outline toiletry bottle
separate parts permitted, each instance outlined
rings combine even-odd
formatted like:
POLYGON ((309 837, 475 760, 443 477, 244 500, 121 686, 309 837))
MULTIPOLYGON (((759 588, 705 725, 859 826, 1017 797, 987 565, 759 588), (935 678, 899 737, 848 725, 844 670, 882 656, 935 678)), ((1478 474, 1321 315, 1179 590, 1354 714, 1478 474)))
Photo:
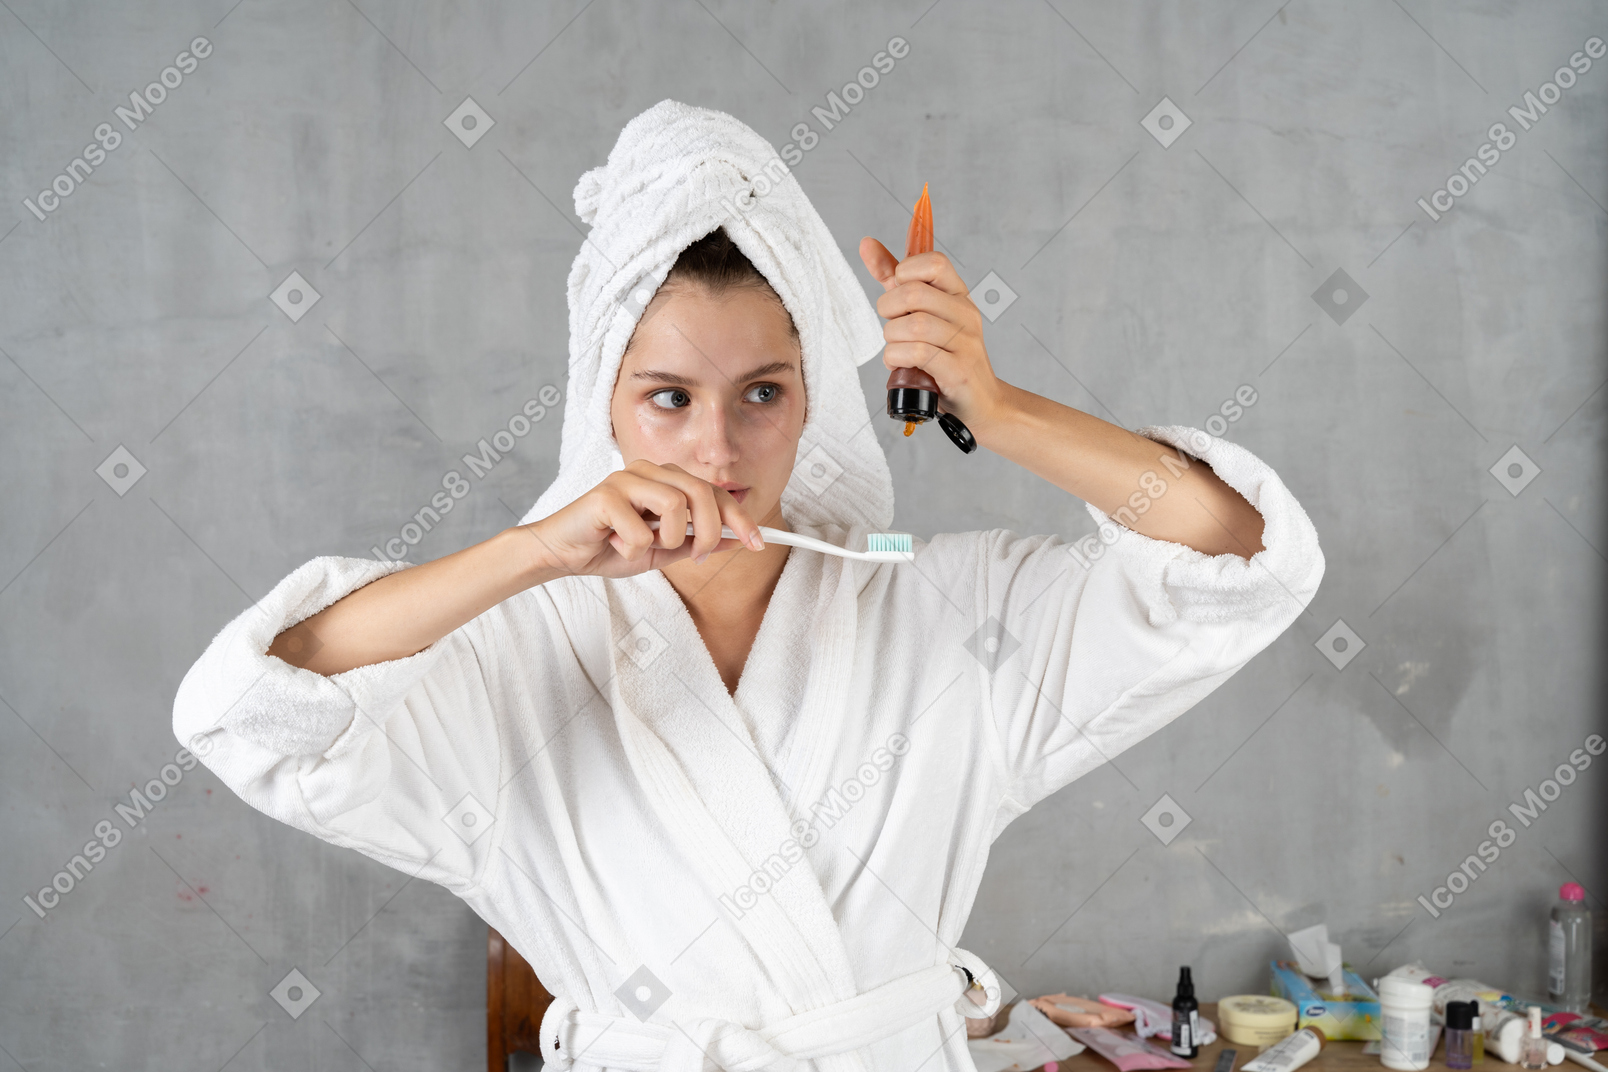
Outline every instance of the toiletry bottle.
POLYGON ((1549 971, 1548 1002, 1580 1015, 1587 1013, 1591 986, 1591 914, 1584 901, 1585 892, 1579 884, 1570 881, 1559 888, 1559 901, 1552 907, 1549 931, 1549 971))
POLYGON ((1484 1062, 1484 1036, 1482 1024, 1481 1006, 1478 997, 1470 1000, 1472 1027, 1472 1044, 1471 1065, 1478 1065, 1484 1062))
POLYGON ((1447 1067, 1453 1069, 1470 1069, 1472 1065, 1472 1052, 1473 1018, 1469 1003, 1462 1001, 1449 1001, 1445 1007, 1445 1062, 1447 1067))
POLYGON ((1176 1056, 1192 1058, 1198 1056, 1198 1003, 1195 997, 1190 967, 1184 965, 1181 969, 1175 997, 1172 1003, 1172 1026, 1171 1051, 1176 1056))
MULTIPOLYGON (((909 437, 918 425, 934 419, 955 445, 968 454, 977 451, 977 442, 965 424, 954 413, 938 411, 938 404, 942 397, 937 381, 920 367, 903 367, 893 369, 887 381, 887 412, 890 417, 904 423, 904 436, 909 437)), ((923 192, 915 206, 907 235, 906 259, 933 250, 934 242, 931 203, 925 182, 923 192)))
POLYGON ((1528 1015, 1527 1032, 1521 1042, 1520 1067, 1529 1070, 1545 1070, 1548 1066, 1547 1040, 1542 1036, 1541 1021, 1541 1009, 1537 1006, 1529 1006, 1528 1015))
POLYGON ((1430 1023, 1434 992, 1432 988, 1408 977, 1391 974, 1378 979, 1381 1037, 1380 1060, 1382 1065, 1397 1072, 1421 1072, 1429 1067, 1431 1055, 1430 1023))

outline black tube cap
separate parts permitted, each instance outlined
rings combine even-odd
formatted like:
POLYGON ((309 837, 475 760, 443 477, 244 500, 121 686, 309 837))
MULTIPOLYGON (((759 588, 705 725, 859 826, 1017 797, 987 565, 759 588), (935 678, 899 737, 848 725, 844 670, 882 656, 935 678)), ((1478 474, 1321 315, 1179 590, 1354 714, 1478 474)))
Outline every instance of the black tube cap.
POLYGON ((887 391, 887 413, 890 418, 913 424, 921 424, 935 419, 953 443, 964 452, 970 454, 979 449, 975 439, 966 426, 958 417, 949 413, 939 413, 938 408, 939 395, 935 392, 913 387, 892 387, 887 391))
POLYGON ((951 413, 945 412, 938 417, 938 423, 954 444, 967 454, 977 451, 977 443, 967 427, 960 419, 951 413))
POLYGON ((938 418, 937 404, 939 395, 935 392, 911 387, 893 387, 887 391, 887 410, 888 416, 897 420, 915 423, 921 423, 938 418))

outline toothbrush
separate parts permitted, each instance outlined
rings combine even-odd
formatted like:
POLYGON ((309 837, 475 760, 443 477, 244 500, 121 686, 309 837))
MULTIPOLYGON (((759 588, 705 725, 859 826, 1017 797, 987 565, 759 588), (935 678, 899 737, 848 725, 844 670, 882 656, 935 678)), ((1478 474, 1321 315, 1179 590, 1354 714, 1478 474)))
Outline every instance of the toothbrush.
MULTIPOLYGON (((868 550, 854 551, 800 534, 761 526, 759 532, 764 542, 785 545, 850 559, 874 562, 913 563, 913 537, 907 534, 873 533, 867 536, 868 550)), ((721 534, 723 538, 739 539, 730 527, 722 526, 721 534)), ((660 521, 649 521, 649 529, 659 530, 660 521)), ((689 522, 686 535, 694 535, 693 527, 689 522)))

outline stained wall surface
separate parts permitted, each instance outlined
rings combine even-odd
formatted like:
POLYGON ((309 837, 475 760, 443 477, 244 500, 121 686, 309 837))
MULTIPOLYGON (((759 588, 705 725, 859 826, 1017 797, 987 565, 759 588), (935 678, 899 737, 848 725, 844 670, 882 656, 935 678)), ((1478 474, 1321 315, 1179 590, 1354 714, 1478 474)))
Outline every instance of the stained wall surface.
MULTIPOLYGON (((440 557, 513 525, 556 471, 560 420, 551 408, 428 533, 404 528, 480 442, 566 377, 566 273, 584 234, 571 191, 631 117, 666 97, 732 112, 780 147, 809 142, 793 170, 874 296, 854 251, 863 234, 897 247, 923 182, 932 184, 938 242, 986 310, 989 354, 1004 379, 1125 427, 1189 424, 1239 442, 1273 465, 1315 522, 1329 566, 1321 592, 1286 634, 1187 715, 1020 818, 997 840, 964 942, 1022 992, 1170 994, 1179 964, 1191 964, 1203 998, 1262 990, 1289 931, 1322 921, 1366 977, 1409 961, 1531 992, 1544 989, 1546 912, 1561 881, 1580 880, 1603 913, 1605 757, 1582 766, 1602 718, 1608 141, 1608 8, 1599 3, 1101 4, 1075 0, 780 5, 729 2, 66 4, 12 0, 0 22, 0 488, 5 504, 0 560, 0 1068, 477 1069, 484 1064, 484 925, 449 893, 266 819, 197 766, 131 823, 115 810, 175 759, 171 709, 178 681, 219 629, 309 557, 399 548, 410 562, 440 557), (42 916, 27 903, 106 829, 122 835, 42 916), (317 998, 294 1018, 273 997, 294 969, 317 998), (898 37, 909 51, 884 73, 870 65, 898 37), (186 73, 168 67, 194 46, 209 52, 186 73), (58 180, 92 142, 104 155, 58 180)), ((898 528, 918 534, 996 527, 1079 536, 1095 531, 1083 504, 997 456, 962 456, 931 429, 908 440, 877 418, 897 484, 898 528)), ((884 369, 864 368, 867 407, 879 407, 884 369)))

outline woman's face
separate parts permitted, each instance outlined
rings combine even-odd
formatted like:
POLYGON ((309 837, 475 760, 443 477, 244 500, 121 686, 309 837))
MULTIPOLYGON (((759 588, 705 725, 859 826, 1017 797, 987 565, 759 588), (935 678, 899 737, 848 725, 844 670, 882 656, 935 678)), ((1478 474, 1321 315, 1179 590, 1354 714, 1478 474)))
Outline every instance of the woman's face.
POLYGON ((612 428, 626 464, 636 460, 675 464, 692 475, 727 490, 756 522, 775 526, 781 520, 779 501, 793 469, 806 411, 800 344, 791 334, 789 317, 774 297, 754 288, 737 288, 715 298, 699 284, 680 284, 660 291, 643 314, 624 357, 611 402, 612 428))

